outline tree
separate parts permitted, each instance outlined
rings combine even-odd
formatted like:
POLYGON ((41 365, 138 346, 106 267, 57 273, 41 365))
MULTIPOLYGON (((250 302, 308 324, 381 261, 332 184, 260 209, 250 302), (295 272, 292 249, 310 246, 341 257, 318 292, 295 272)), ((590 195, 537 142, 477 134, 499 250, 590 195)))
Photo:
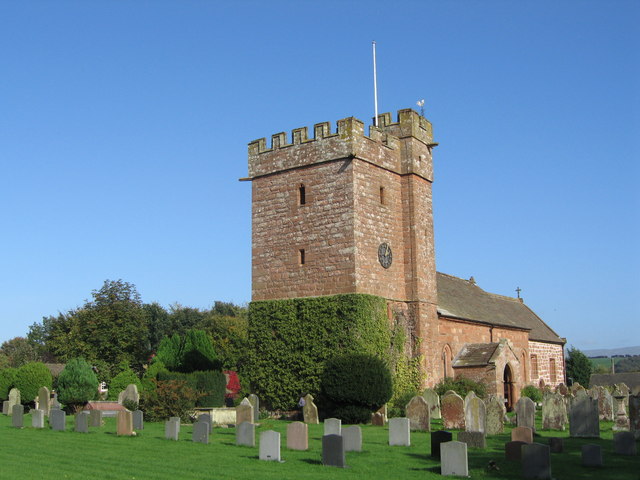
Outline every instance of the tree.
POLYGON ((146 323, 148 328, 149 348, 150 352, 156 352, 161 340, 172 332, 170 316, 168 312, 160 305, 156 302, 149 304, 144 304, 143 308, 146 318, 146 323))
POLYGON ((58 377, 58 398, 60 402, 75 411, 79 411, 87 402, 96 396, 98 387, 98 380, 90 365, 83 358, 76 358, 68 361, 65 367, 58 377))
POLYGON ((243 364, 246 360, 246 353, 248 349, 248 325, 247 312, 246 308, 238 307, 234 305, 221 302, 215 302, 214 308, 209 311, 203 321, 203 328, 210 336, 219 361, 223 368, 237 371, 242 369, 243 364))
POLYGON ((15 387, 20 390, 22 403, 29 403, 34 401, 38 394, 39 389, 42 387, 52 388, 52 375, 48 368, 41 362, 30 362, 20 367, 17 372, 15 382, 15 387))
POLYGON ((10 389, 14 387, 17 374, 18 370, 10 367, 0 370, 0 400, 7 400, 10 389))
POLYGON ((572 346, 567 350, 566 367, 566 374, 568 378, 572 378, 574 382, 578 382, 587 389, 589 387, 590 377, 592 373, 592 363, 586 355, 578 349, 572 346))
POLYGON ((176 334, 171 337, 165 337, 161 342, 156 357, 160 361, 171 371, 186 373, 197 371, 204 371, 218 369, 220 365, 210 339, 206 332, 199 330, 188 330, 184 336, 182 336, 176 334))
POLYGON ((10 366, 16 368, 33 361, 39 360, 38 350, 35 345, 26 338, 22 337, 16 337, 6 341, 0 347, 0 353, 6 355, 10 366))

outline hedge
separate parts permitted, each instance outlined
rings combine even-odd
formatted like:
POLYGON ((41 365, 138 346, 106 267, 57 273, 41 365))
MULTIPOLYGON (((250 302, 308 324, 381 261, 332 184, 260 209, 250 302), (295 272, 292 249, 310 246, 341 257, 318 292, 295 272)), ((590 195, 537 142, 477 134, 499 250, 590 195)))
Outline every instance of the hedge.
POLYGON ((52 376, 50 370, 41 362, 31 362, 19 367, 15 381, 15 387, 20 390, 22 403, 29 403, 34 401, 38 394, 39 389, 44 386, 51 390, 52 388, 52 376))
POLYGON ((198 398, 194 406, 211 407, 220 407, 224 405, 224 398, 226 391, 226 378, 223 372, 217 371, 200 371, 189 373, 162 371, 158 375, 158 380, 163 382, 176 381, 184 382, 185 386, 198 393, 198 398))

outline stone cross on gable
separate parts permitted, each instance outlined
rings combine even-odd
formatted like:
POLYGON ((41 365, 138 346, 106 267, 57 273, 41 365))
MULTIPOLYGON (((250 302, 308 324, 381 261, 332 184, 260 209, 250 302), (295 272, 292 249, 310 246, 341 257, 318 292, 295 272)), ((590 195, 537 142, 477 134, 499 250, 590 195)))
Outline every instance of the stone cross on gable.
POLYGON ((515 291, 517 292, 517 298, 520 298, 520 292, 523 291, 519 288, 521 287, 517 287, 515 291))

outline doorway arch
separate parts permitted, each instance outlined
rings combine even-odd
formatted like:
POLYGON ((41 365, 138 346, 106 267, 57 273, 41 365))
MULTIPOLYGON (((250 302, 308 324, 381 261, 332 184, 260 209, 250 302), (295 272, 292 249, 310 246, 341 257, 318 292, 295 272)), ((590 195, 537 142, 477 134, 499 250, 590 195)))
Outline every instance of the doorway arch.
POLYGON ((513 393, 513 373, 511 367, 506 363, 504 370, 503 378, 504 392, 505 406, 508 412, 513 410, 514 391, 513 393))

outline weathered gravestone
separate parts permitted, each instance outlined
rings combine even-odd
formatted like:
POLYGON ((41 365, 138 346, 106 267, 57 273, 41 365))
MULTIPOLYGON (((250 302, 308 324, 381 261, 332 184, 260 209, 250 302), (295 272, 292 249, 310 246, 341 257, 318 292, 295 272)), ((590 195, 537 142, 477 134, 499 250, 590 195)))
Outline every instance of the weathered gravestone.
POLYGON ((615 384, 615 389, 613 395, 614 396, 619 395, 624 396, 625 407, 629 406, 628 405, 628 398, 631 392, 630 388, 624 383, 623 382, 621 383, 615 384))
POLYGON ((410 422, 410 430, 430 431, 430 427, 429 406, 423 396, 414 396, 405 407, 406 416, 410 422))
POLYGON ((66 414, 63 410, 54 408, 50 410, 49 422, 53 430, 58 431, 64 431, 66 427, 66 414))
POLYGON ((242 445, 244 446, 255 447, 255 424, 245 421, 236 427, 236 445, 242 445))
POLYGON ((478 398, 474 391, 472 390, 468 392, 464 398, 464 405, 465 411, 470 400, 474 398, 478 398))
POLYGON ((635 456, 637 453, 635 438, 634 434, 631 432, 618 432, 613 435, 614 447, 614 453, 622 455, 626 455, 635 456))
POLYGON ((486 435, 496 435, 504 432, 504 417, 506 413, 506 409, 503 402, 500 398, 493 396, 489 400, 486 406, 486 435))
POLYGON ((629 398, 629 413, 630 427, 630 431, 634 433, 636 439, 640 439, 640 395, 631 395, 629 398))
POLYGON ((378 412, 373 412, 372 415, 371 420, 371 424, 375 426, 384 426, 385 422, 383 414, 382 414, 378 412))
POLYGON ((510 442, 505 443, 505 456, 506 460, 513 461, 521 461, 522 453, 522 446, 527 444, 527 442, 519 441, 515 440, 510 442))
POLYGON ((345 468, 346 466, 344 442, 344 438, 340 435, 324 435, 322 438, 322 464, 326 466, 331 466, 345 468))
POLYGON ((469 432, 480 432, 484 434, 486 430, 486 407, 483 401, 479 397, 474 397, 469 399, 465 406, 465 429, 469 432))
POLYGON ((280 452, 280 433, 272 430, 262 431, 260 435, 259 454, 259 460, 272 461, 281 461, 280 452))
POLYGON ((522 472, 524 478, 543 479, 551 479, 550 449, 548 445, 544 445, 539 443, 533 443, 529 444, 526 444, 521 447, 521 452, 522 472))
POLYGON ((89 411, 89 423, 90 427, 101 427, 102 425, 102 411, 100 410, 93 409, 89 411))
POLYGON ((553 394, 552 393, 544 395, 542 405, 542 416, 543 430, 565 430, 565 424, 567 417, 565 402, 563 397, 559 394, 553 394))
POLYGON ((133 429, 135 431, 140 431, 144 429, 144 415, 143 411, 139 410, 136 410, 132 412, 133 429))
POLYGON ((469 476, 467 452, 467 444, 455 441, 451 441, 440 444, 441 456, 441 475, 446 476, 469 476))
POLYGON ((362 451, 362 432, 360 426, 355 425, 342 428, 342 436, 344 440, 344 448, 345 452, 355 451, 358 452, 362 451))
POLYGON ((533 430, 528 427, 516 427, 512 429, 511 436, 511 441, 522 441, 528 443, 533 443, 533 430))
POLYGON ((259 398, 258 396, 254 394, 250 394, 247 398, 250 404, 252 405, 253 409, 253 421, 254 423, 258 423, 259 419, 259 404, 260 406, 259 398))
POLYGON ((599 424, 598 401, 587 396, 585 392, 579 392, 572 401, 569 416, 570 437, 599 437, 599 424))
POLYGON ((324 429, 323 435, 341 435, 341 420, 336 418, 329 418, 325 420, 323 425, 324 429))
POLYGON ((515 409, 516 412, 517 426, 522 427, 528 427, 535 431, 535 404, 530 398, 526 397, 521 397, 516 404, 515 409))
POLYGON ((557 437, 550 437, 549 440, 549 445, 551 453, 563 453, 564 449, 563 448, 563 438, 557 437))
POLYGON ((582 465, 588 467, 600 467, 603 465, 602 450, 600 445, 592 444, 586 444, 581 446, 582 465))
POLYGON ((625 400, 629 397, 622 395, 616 394, 614 397, 616 401, 616 405, 617 409, 615 417, 615 423, 612 428, 612 430, 617 431, 626 431, 630 429, 630 423, 629 418, 626 411, 625 404, 625 400))
POLYGON ((443 443, 452 441, 453 439, 452 433, 442 430, 431 433, 431 457, 440 459, 441 455, 440 446, 443 443))
POLYGON ((16 428, 23 428, 24 418, 24 406, 20 404, 17 404, 12 406, 12 426, 16 428))
POLYGON ((172 417, 165 422, 165 438, 176 441, 179 439, 180 427, 180 421, 181 421, 180 417, 172 417))
POLYGON ((199 421, 193 424, 192 437, 192 442, 197 443, 209 444, 209 424, 203 421, 199 421))
POLYGON ((569 390, 567 386, 563 383, 561 383, 556 386, 555 391, 563 396, 567 396, 569 394, 569 390))
POLYGON ((304 423, 311 424, 319 424, 319 420, 317 407, 314 402, 313 403, 314 398, 311 394, 307 394, 304 398, 305 403, 303 407, 303 415, 304 423))
POLYGON ((457 435, 457 441, 462 442, 466 444, 470 447, 486 449, 486 437, 483 432, 465 431, 460 431, 457 435))
POLYGON ((132 412, 128 410, 122 410, 117 412, 117 435, 122 436, 130 436, 134 434, 133 429, 133 421, 132 412))
POLYGON ((7 415, 9 415, 9 402, 8 400, 4 400, 2 406, 2 414, 7 415))
POLYGON ((431 419, 441 419, 440 403, 440 399, 438 395, 435 390, 427 388, 424 391, 422 395, 429 407, 429 415, 431 419))
POLYGON ((241 423, 245 422, 254 423, 254 416, 253 407, 247 398, 244 398, 240 404, 236 408, 236 426, 240 425, 241 423))
POLYGON ((614 421, 614 403, 613 398, 610 393, 605 387, 601 386, 596 386, 591 389, 591 396, 598 399, 599 419, 607 421, 614 421))
POLYGON ((389 446, 410 446, 410 423, 408 418, 402 417, 398 417, 389 419, 389 446))
POLYGON ((35 428, 44 428, 44 422, 45 418, 44 411, 39 409, 35 410, 31 410, 32 422, 32 427, 35 428))
POLYGON ((16 388, 12 388, 9 393, 9 395, 8 402, 9 400, 8 409, 8 415, 11 416, 13 411, 13 406, 16 405, 21 404, 21 395, 20 391, 16 388))
POLYGON ((140 397, 137 386, 134 384, 129 384, 123 391, 119 393, 118 400, 119 405, 125 405, 127 408, 134 404, 135 404, 136 408, 140 401, 140 397))
POLYGON ((49 416, 50 406, 50 391, 45 385, 38 390, 38 409, 43 411, 45 416, 49 416))
POLYGON ((464 400, 454 392, 452 392, 444 395, 441 400, 441 412, 443 423, 443 427, 446 429, 465 429, 465 419, 464 400))
POLYGON ((308 450, 308 424, 301 422, 291 422, 287 427, 287 448, 293 450, 308 450))
POLYGON ((89 417, 89 412, 84 411, 77 413, 74 417, 74 431, 78 433, 88 433, 89 417))

